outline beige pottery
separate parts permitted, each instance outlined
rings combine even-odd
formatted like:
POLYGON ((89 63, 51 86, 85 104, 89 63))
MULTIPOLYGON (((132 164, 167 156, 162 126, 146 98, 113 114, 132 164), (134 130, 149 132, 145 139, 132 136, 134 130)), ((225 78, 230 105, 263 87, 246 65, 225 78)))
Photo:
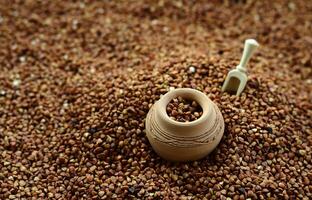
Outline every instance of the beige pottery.
POLYGON ((152 107, 148 113, 146 120, 146 132, 148 139, 156 153, 164 159, 174 161, 190 161, 200 159, 204 157, 214 150, 219 143, 223 135, 224 129, 224 121, 220 111, 216 105, 203 93, 197 90, 188 88, 181 88, 179 89, 175 89, 170 91, 160 98, 152 107), (199 119, 189 122, 179 122, 172 119, 167 115, 166 107, 170 101, 178 96, 197 101, 203 109, 203 114, 199 119))

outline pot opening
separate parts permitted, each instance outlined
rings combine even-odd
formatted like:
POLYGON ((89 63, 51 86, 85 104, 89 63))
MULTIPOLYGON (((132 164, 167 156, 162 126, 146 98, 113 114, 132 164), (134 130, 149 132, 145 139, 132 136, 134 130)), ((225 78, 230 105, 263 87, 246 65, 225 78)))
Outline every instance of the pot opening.
POLYGON ((201 117, 203 113, 203 109, 202 108, 198 102, 192 99, 186 98, 179 96, 175 98, 174 98, 170 101, 166 107, 166 112, 169 117, 170 118, 178 122, 191 122, 197 120, 201 117))

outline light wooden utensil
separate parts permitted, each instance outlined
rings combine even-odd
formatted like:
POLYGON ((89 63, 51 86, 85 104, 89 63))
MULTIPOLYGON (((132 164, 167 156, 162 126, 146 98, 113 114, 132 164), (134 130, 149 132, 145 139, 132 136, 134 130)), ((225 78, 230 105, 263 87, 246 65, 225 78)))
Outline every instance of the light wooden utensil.
POLYGON ((239 96, 245 87, 245 86, 247 82, 247 76, 246 72, 247 72, 246 66, 249 60, 259 45, 257 41, 253 39, 247 39, 245 42, 243 54, 240 62, 236 69, 231 70, 228 74, 222 87, 222 91, 227 91, 225 92, 233 93, 239 96))

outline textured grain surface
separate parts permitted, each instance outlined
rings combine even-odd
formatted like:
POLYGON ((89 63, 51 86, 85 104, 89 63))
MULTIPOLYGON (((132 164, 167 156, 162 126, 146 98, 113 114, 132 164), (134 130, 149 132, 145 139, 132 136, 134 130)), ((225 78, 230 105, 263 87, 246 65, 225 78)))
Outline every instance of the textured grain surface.
POLYGON ((166 108, 167 115, 172 119, 181 122, 188 122, 193 121, 200 118, 203 112, 203 111, 200 105, 195 101, 187 99, 183 99, 185 98, 179 96, 179 97, 172 99, 169 103, 166 108))
POLYGON ((39 2, 30 0, 22 1, 0 0, 0 199, 48 199, 115 199, 224 199, 228 197, 232 199, 312 199, 312 165, 311 160, 312 130, 312 36, 312 1, 227 1, 223 3, 212 2, 150 1, 93 1, 77 2, 56 0, 39 2), (192 87, 204 92, 219 106, 225 120, 226 128, 225 134, 216 151, 204 159, 196 162, 177 164, 167 162, 159 158, 153 151, 144 133, 144 119, 150 107, 160 96, 168 91, 172 87, 192 87), (219 92, 227 72, 238 64, 245 38, 256 38, 261 46, 250 62, 248 83, 240 98, 219 92))

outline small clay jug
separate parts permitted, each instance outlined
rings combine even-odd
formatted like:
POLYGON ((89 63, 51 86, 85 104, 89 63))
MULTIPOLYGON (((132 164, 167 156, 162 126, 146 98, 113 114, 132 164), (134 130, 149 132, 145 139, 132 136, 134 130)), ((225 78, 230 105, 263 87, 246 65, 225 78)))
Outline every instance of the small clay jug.
POLYGON ((223 135, 224 129, 224 121, 221 113, 218 107, 203 93, 197 90, 188 88, 182 88, 178 89, 175 89, 168 92, 157 101, 151 108, 147 115, 146 122, 146 132, 148 139, 156 153, 164 159, 172 161, 189 161, 201 159, 213 151, 220 141, 223 135), (180 96, 185 99, 194 100, 202 107, 203 113, 198 119, 190 122, 179 122, 169 117, 166 111, 166 107, 171 100, 180 96))

